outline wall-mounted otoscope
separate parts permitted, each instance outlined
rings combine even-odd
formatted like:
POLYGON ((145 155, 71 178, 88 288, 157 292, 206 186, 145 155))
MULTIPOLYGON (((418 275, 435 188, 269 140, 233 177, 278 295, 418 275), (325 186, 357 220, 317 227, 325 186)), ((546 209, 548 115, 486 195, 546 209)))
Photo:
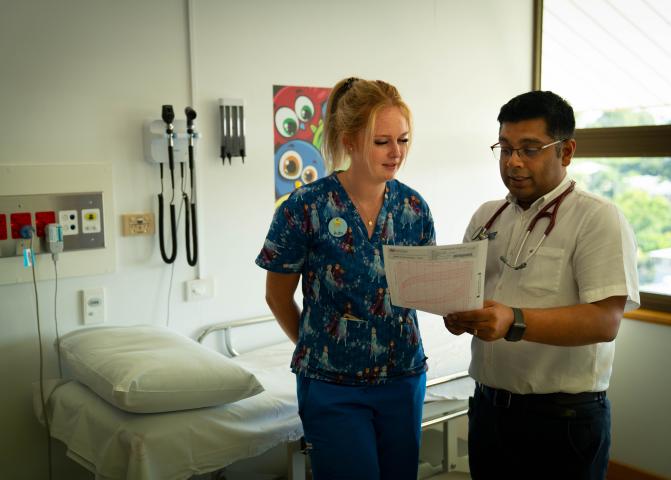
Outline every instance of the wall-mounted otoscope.
POLYGON ((160 250, 163 261, 169 264, 174 262, 177 254, 176 217, 176 213, 174 201, 175 188, 174 181, 174 140, 173 136, 174 132, 173 121, 175 117, 173 109, 171 105, 163 105, 161 116, 163 121, 166 125, 166 133, 168 140, 168 158, 171 180, 172 193, 170 203, 170 216, 171 246, 171 252, 169 256, 166 253, 164 231, 164 203, 163 194, 164 190, 163 183, 164 172, 163 163, 160 163, 161 192, 158 196, 159 206, 159 236, 160 250))

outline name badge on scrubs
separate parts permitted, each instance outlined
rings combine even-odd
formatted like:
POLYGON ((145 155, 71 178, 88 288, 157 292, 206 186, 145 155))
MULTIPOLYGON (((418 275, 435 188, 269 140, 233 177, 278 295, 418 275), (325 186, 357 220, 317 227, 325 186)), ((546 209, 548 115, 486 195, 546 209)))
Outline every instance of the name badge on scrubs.
POLYGON ((347 228, 347 222, 343 218, 339 217, 334 217, 329 221, 328 227, 330 234, 336 237, 341 237, 346 234, 347 228))

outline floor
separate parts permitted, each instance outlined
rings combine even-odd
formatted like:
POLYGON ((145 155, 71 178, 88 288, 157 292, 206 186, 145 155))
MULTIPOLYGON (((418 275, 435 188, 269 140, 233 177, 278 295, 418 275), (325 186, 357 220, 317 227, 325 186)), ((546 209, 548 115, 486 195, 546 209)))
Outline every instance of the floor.
POLYGON ((450 473, 443 473, 432 476, 426 480, 470 480, 471 478, 469 474, 461 472, 452 472, 450 473))
POLYGON ((418 480, 470 480, 470 474, 460 471, 454 471, 447 473, 442 473, 440 464, 430 464, 426 461, 422 461, 419 466, 418 473, 418 480))

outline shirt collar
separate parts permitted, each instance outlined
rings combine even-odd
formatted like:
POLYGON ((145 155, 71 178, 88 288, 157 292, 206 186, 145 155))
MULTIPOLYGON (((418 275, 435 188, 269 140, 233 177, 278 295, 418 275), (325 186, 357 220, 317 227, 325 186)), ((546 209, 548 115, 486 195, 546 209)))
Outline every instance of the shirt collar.
MULTIPOLYGON (((565 175, 564 178, 557 187, 539 198, 531 204, 528 210, 537 210, 543 206, 543 205, 552 200, 561 194, 572 180, 569 175, 565 175)), ((518 206, 516 197, 514 197, 510 192, 506 196, 506 200, 512 204, 518 206)))

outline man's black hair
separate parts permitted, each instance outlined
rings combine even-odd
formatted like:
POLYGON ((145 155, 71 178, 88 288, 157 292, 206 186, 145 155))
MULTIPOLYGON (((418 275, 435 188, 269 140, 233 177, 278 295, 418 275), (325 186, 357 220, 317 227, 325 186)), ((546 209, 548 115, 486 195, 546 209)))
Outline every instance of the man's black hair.
POLYGON ((575 133, 575 118, 573 108, 566 100, 550 91, 531 91, 515 97, 501 107, 500 112, 497 119, 501 125, 505 122, 516 122, 539 118, 543 118, 547 126, 547 132, 553 139, 558 140, 573 138, 575 133))

